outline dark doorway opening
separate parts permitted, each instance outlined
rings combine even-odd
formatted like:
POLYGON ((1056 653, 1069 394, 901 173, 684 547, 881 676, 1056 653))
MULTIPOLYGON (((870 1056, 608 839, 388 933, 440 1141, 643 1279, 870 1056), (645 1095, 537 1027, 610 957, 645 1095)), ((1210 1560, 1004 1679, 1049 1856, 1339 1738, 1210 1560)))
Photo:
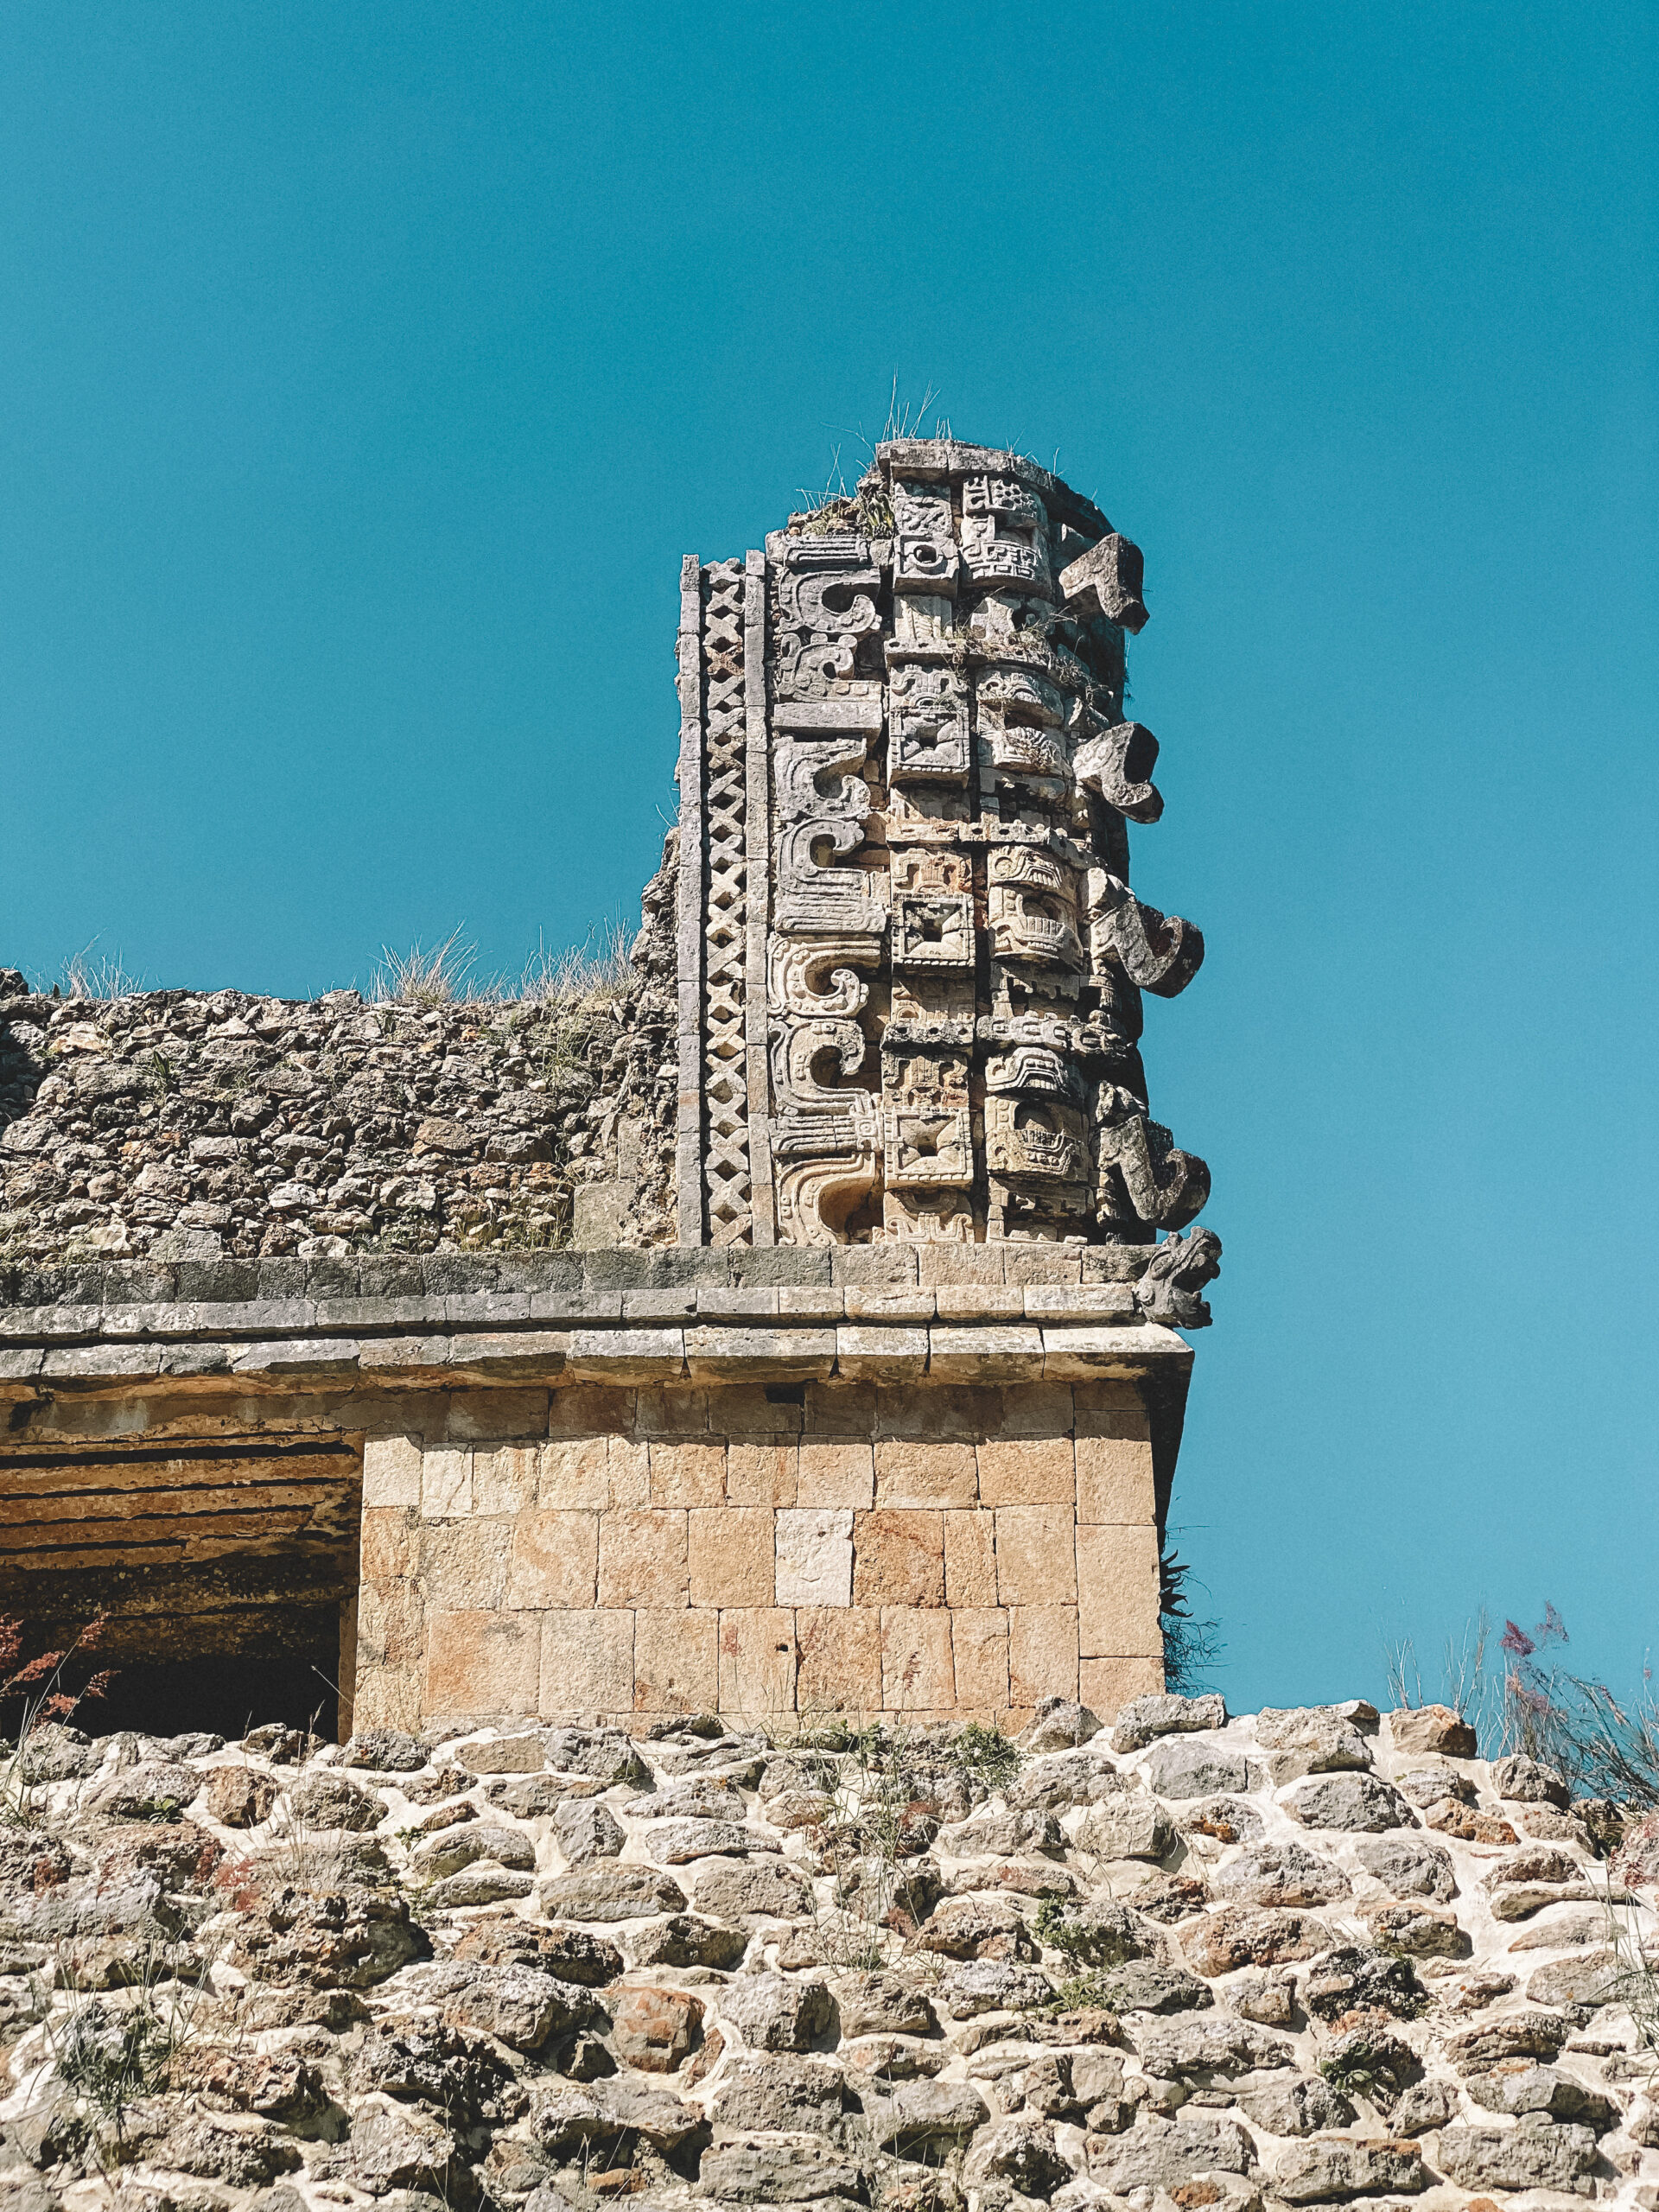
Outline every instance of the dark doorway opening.
MULTIPOLYGON (((0 1559, 0 1624, 20 1626, 22 1657, 73 1649, 61 1686, 72 1697, 96 1670, 113 1674, 105 1693, 74 1712, 74 1725, 99 1735, 125 1728, 162 1737, 200 1730, 235 1738, 266 1721, 308 1727, 332 1739, 354 1685, 341 1680, 343 1631, 354 1618, 360 1511, 360 1447, 357 1440, 327 1434, 156 1434, 137 1439, 29 1440, 0 1454, 0 1514, 8 1543, 0 1559)), ((0 1725, 16 1729, 17 1714, 8 1710, 0 1725)))
POLYGON ((291 1619, 271 1648, 235 1650, 171 1661, 111 1660, 115 1677, 105 1696, 79 1708, 74 1723, 96 1736, 128 1729, 162 1737, 207 1730, 233 1740, 267 1721, 309 1729, 327 1740, 335 1737, 340 1652, 338 1610, 331 1609, 291 1619))

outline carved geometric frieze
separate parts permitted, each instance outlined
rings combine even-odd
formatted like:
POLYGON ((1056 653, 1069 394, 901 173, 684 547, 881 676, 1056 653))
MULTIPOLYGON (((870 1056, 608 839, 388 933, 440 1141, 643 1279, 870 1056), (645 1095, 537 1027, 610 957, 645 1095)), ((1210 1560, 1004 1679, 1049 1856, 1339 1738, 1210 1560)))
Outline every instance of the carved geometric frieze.
POLYGON ((900 664, 892 670, 889 689, 889 778, 895 784, 925 783, 966 784, 969 779, 969 753, 967 687, 960 673, 948 667, 923 663, 900 664))
POLYGON ((694 959, 682 924, 682 1072, 694 1064, 701 1096, 682 1111, 682 1192, 688 1128, 696 1138, 702 1235, 713 1242, 1135 1238, 1192 1217, 1208 1173, 1149 1117, 1139 1051, 1142 992, 1173 996, 1203 957, 1200 933, 1130 892, 1127 823, 1157 821, 1156 738, 1124 717, 1123 630, 1144 616, 1137 555, 1090 504, 1023 458, 936 439, 884 444, 857 494, 792 519, 747 562, 699 570, 696 807, 681 785, 703 859, 694 959))
POLYGON ((1083 965, 1083 953, 1076 926, 1075 873, 1052 854, 1033 844, 994 848, 988 857, 988 908, 993 953, 1002 961, 1034 963, 1071 969, 1083 965))
POLYGON ((973 902, 969 893, 907 892, 895 893, 892 921, 893 962, 895 969, 934 970, 944 973, 973 973, 976 957, 973 902))

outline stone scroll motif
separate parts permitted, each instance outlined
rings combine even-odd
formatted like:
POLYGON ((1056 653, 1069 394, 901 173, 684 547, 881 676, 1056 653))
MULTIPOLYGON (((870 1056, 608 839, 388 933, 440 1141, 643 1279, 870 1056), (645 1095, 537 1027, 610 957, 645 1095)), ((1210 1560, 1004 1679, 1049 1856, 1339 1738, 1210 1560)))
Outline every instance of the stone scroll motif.
POLYGON ((700 929, 700 1218, 681 1223, 682 1242, 829 1243, 1002 1239, 1147 1244, 1192 1222, 1209 1193, 1209 1170, 1152 1117, 1140 1054, 1143 995, 1175 997, 1198 971, 1205 945, 1195 925, 1142 902, 1130 887, 1128 825, 1159 822, 1155 736, 1124 715, 1126 638, 1146 622, 1141 553, 1087 501, 1023 457, 945 440, 883 444, 858 492, 769 536, 763 556, 699 570, 700 834, 705 864, 700 929))

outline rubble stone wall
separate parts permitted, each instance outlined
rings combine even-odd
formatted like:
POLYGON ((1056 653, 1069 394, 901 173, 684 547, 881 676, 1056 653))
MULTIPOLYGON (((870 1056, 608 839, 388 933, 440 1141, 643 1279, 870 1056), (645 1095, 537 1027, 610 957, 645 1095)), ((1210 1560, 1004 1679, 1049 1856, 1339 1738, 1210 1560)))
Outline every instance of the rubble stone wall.
POLYGON ((522 1253, 569 1244, 632 1246, 672 1241, 675 1091, 673 948, 660 916, 673 895, 676 836, 671 836, 663 870, 645 893, 643 924, 627 965, 539 998, 418 1004, 337 991, 298 1002, 236 991, 155 991, 91 1001, 30 992, 19 972, 0 969, 0 1258, 54 1263, 124 1256, 174 1260, 497 1250, 522 1253))
POLYGON ((1649 2212, 1659 2192, 1658 2035, 1650 1999, 1656 1876, 1654 1818, 1573 1797, 1561 1777, 1522 1757, 1483 1757, 1456 1713, 1347 1704, 1229 1717, 1221 1699, 1157 1696, 1102 1718, 1073 1704, 1046 1707, 1016 1745, 943 1728, 866 1736, 696 1724, 628 1734, 565 1722, 485 1732, 368 1730, 343 1748, 266 1726, 238 1742, 44 1729, 4 1780, 16 1819, 0 1830, 0 2194, 20 2212, 176 2206, 231 2212, 382 2202, 402 2212, 590 2212, 614 2196, 649 2208, 809 2204, 855 2212, 1249 2212, 1344 2204, 1529 2212, 1589 2200, 1649 2212))

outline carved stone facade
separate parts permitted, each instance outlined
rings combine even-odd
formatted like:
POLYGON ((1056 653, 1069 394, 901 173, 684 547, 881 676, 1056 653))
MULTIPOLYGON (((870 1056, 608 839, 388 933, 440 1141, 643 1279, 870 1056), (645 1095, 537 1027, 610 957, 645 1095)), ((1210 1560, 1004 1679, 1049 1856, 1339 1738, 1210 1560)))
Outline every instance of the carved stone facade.
POLYGON ((1209 1193, 1209 1171, 1152 1118, 1139 1048, 1144 992, 1174 997, 1204 957, 1199 931, 1138 900, 1129 886, 1128 823, 1157 822, 1156 739, 1124 715, 1125 637, 1145 624, 1140 552, 1090 504, 1021 456, 940 440, 885 443, 856 497, 797 517, 741 563, 684 564, 681 639, 681 753, 679 1242, 685 1246, 1014 1241, 1147 1244, 1193 1220, 1209 1193))
POLYGON ((1195 1219, 1210 1176, 1152 1117, 1139 1051, 1142 993, 1176 995, 1202 961, 1200 934, 1130 890, 1128 824, 1157 821, 1156 740, 1124 715, 1124 639, 1144 623, 1140 556, 1092 505, 1021 457, 946 441, 884 444, 858 494, 791 519, 760 551, 682 569, 680 809, 625 974, 509 1009, 159 993, 61 1005, 0 971, 0 1496, 10 1529, 0 1604, 42 1650, 100 1615, 134 1727, 244 1726, 248 1697, 303 1719, 321 1677, 340 1682, 341 1727, 592 1713, 652 1730, 696 1711, 1025 1720, 1050 1697, 1113 1709, 1162 1682, 1160 1552, 1192 1356, 1221 1247, 1195 1219))

